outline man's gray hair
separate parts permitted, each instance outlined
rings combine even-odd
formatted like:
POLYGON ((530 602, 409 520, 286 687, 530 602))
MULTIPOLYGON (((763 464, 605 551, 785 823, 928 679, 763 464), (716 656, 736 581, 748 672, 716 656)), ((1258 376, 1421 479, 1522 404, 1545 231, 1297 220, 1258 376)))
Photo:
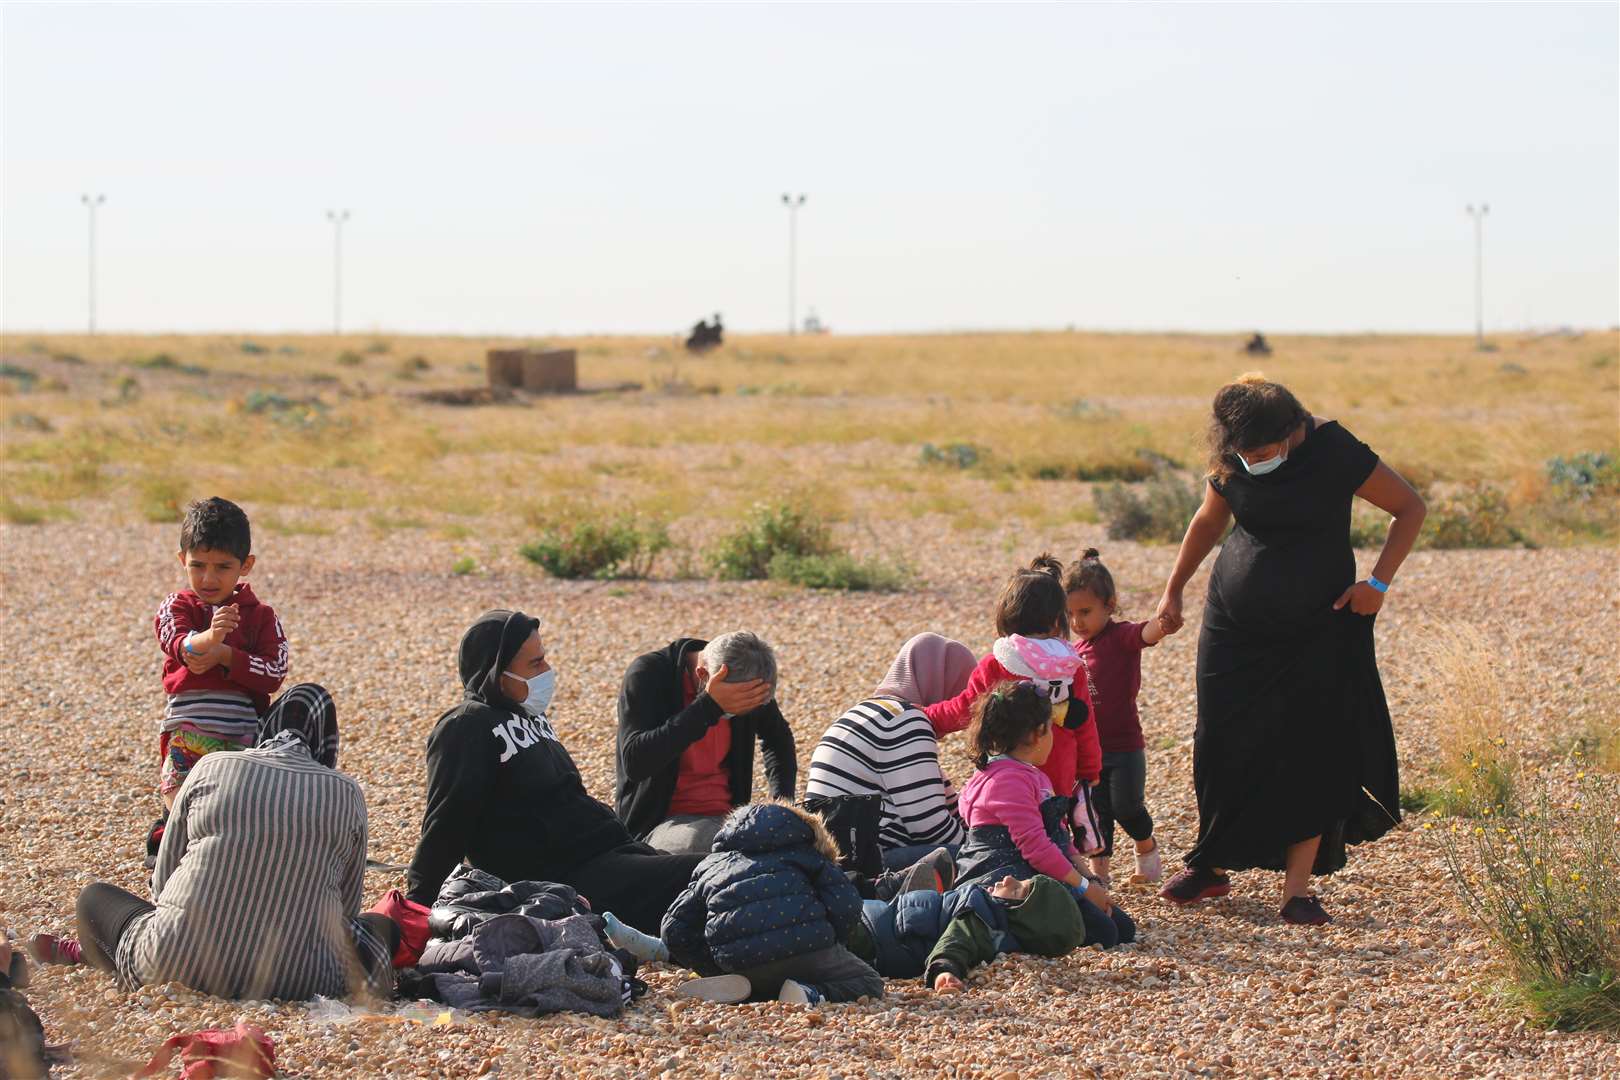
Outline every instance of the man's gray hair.
POLYGON ((744 682, 760 678, 774 686, 777 678, 777 661, 772 647, 756 634, 745 630, 723 634, 708 642, 701 653, 702 667, 712 675, 726 666, 728 683, 744 682))

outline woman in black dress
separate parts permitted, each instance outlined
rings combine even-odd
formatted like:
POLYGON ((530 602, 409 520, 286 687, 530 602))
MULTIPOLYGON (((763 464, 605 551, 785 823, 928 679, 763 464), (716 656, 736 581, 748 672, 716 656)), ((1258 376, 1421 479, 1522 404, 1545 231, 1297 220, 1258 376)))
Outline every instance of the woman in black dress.
POLYGON ((1282 918, 1291 923, 1316 925, 1330 920, 1309 888, 1310 875, 1333 873, 1346 863, 1346 845, 1377 838, 1398 821, 1398 777, 1393 731, 1376 664, 1372 624, 1390 583, 1418 535, 1426 505, 1410 485, 1339 424, 1310 415, 1286 388, 1252 373, 1218 391, 1212 408, 1210 475, 1202 505, 1189 525, 1157 612, 1171 630, 1182 624, 1182 589, 1235 516, 1236 522, 1211 573, 1198 648, 1194 779, 1200 818, 1198 841, 1161 895, 1183 905, 1230 892, 1229 869, 1284 870, 1282 918), (1384 547, 1368 579, 1358 581, 1349 533, 1352 496, 1363 498, 1394 516, 1384 547))

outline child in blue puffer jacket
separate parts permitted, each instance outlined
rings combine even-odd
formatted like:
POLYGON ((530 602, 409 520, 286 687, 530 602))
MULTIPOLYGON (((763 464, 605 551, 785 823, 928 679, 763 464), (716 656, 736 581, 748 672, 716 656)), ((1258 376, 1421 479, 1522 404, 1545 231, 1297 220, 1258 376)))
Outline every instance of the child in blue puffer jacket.
POLYGON ((698 865, 686 890, 671 904, 662 921, 661 936, 673 960, 705 976, 679 988, 683 994, 727 1002, 772 998, 803 1004, 883 996, 883 977, 845 946, 861 919, 862 897, 837 864, 838 849, 818 816, 780 801, 743 807, 732 813, 716 837, 711 853, 698 865))

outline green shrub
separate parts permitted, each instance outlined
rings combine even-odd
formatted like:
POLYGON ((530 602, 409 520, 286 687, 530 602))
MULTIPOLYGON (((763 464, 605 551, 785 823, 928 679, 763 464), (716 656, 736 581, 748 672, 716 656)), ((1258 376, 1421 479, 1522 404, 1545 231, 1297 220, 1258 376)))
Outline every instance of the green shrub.
POLYGON ((155 523, 179 521, 183 515, 183 508, 189 501, 185 484, 178 480, 161 476, 144 479, 139 486, 139 509, 145 520, 155 523))
POLYGON ((10 496, 0 495, 0 520, 15 525, 33 525, 43 523, 47 517, 46 513, 41 509, 15 501, 10 496))
POLYGON ((464 556, 459 558, 452 564, 451 573, 456 576, 465 576, 478 571, 478 562, 473 556, 464 556))
POLYGON ((522 546, 518 552, 557 578, 642 578, 648 575, 658 556, 670 547, 671 541, 666 526, 661 522, 644 520, 631 513, 614 517, 591 516, 587 510, 569 514, 570 520, 546 528, 535 542, 522 546))
POLYGON ((770 561, 766 573, 770 580, 816 589, 831 589, 855 591, 899 591, 909 583, 909 575, 901 568, 878 559, 859 560, 844 552, 815 555, 798 555, 780 550, 770 561))
POLYGON ((278 423, 294 427, 311 428, 318 426, 325 420, 329 407, 316 397, 292 398, 278 392, 254 390, 250 392, 242 399, 241 406, 242 411, 253 414, 266 415, 278 423))
POLYGON ((1620 784, 1615 778, 1577 771, 1572 782, 1540 778, 1518 814, 1450 822, 1440 834, 1449 875, 1468 915, 1490 939, 1503 965, 1507 992, 1541 1023, 1564 1030, 1592 1029, 1620 1033, 1620 876, 1614 869, 1620 862, 1620 784))
POLYGON ((379 339, 371 341, 365 348, 365 352, 370 355, 382 355, 388 353, 391 347, 390 343, 386 340, 379 339))
POLYGON ((1149 479, 1157 473, 1164 459, 1142 450, 1132 457, 1076 461, 1057 461, 1042 459, 1026 464, 1024 472, 1036 479, 1049 480, 1075 480, 1085 482, 1112 482, 1135 483, 1149 479))
POLYGON ((981 448, 971 443, 951 443, 939 448, 931 443, 925 443, 921 449, 920 459, 923 464, 964 470, 969 469, 980 463, 984 453, 981 448))
POLYGON ((134 366, 150 370, 166 370, 193 376, 208 375, 207 369, 198 365, 184 364, 168 353, 157 353, 135 359, 131 361, 134 366))
POLYGON ((351 350, 345 350, 336 356, 336 361, 339 365, 350 367, 359 366, 364 363, 364 358, 361 354, 351 350))
POLYGON ((1556 491, 1566 498, 1585 500, 1595 495, 1612 495, 1620 492, 1620 460, 1605 453, 1586 452, 1565 457, 1556 457, 1547 461, 1546 468, 1548 479, 1556 491))
POLYGON ((1129 486, 1118 483, 1092 490, 1095 505, 1111 539, 1144 540, 1167 542, 1179 541, 1202 501, 1200 485, 1190 485, 1178 475, 1170 472, 1159 472, 1146 482, 1129 486))
POLYGON ((1467 549, 1500 548, 1519 545, 1532 546, 1527 539, 1509 520, 1511 509, 1505 496, 1493 487, 1480 484, 1463 489, 1431 503, 1420 540, 1422 546, 1437 549, 1467 549))
POLYGON ((9 363, 0 363, 0 378, 14 382, 19 390, 25 392, 32 389, 37 379, 37 374, 31 370, 9 363))
POLYGON ((54 431, 54 425, 46 418, 34 413, 26 412, 15 412, 6 421, 7 426, 24 431, 47 433, 54 431))
POLYGON ((240 351, 245 354, 250 355, 262 355, 267 354, 270 350, 266 346, 250 340, 244 340, 239 345, 240 351))
POLYGON ((1107 404, 1082 398, 1047 406, 1050 412, 1060 417, 1081 420, 1107 419, 1119 415, 1118 410, 1107 404))
POLYGON ((764 579, 768 576, 772 560, 780 553, 803 557, 832 554, 834 549, 826 526, 814 520, 806 510, 784 503, 760 504, 754 506, 740 528, 721 539, 708 557, 716 576, 724 580, 764 579))
POLYGON ((395 377, 404 380, 413 380, 422 372, 430 370, 432 365, 426 358, 420 355, 415 355, 401 360, 395 372, 395 377))
POLYGON ((1352 508, 1352 517, 1350 529, 1350 542, 1352 547, 1358 549, 1370 549, 1381 548, 1386 538, 1390 519, 1388 514, 1357 499, 1352 508))

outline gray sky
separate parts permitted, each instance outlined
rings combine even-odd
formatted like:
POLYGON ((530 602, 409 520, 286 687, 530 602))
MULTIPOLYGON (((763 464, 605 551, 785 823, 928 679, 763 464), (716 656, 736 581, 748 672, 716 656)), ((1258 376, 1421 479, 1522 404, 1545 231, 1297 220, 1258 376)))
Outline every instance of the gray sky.
POLYGON ((810 195, 800 219, 799 300, 838 330, 1060 327, 1309 330, 1470 330, 1473 318, 1473 237, 1463 204, 1486 200, 1486 325, 1614 325, 1620 314, 1620 5, 520 6, 7 4, 3 7, 3 324, 8 330, 82 328, 86 303, 86 191, 101 192, 99 325, 110 330, 325 330, 331 323, 331 206, 354 210, 345 234, 345 327, 464 333, 672 332, 717 309, 734 329, 782 329, 787 319, 787 189, 810 195))

